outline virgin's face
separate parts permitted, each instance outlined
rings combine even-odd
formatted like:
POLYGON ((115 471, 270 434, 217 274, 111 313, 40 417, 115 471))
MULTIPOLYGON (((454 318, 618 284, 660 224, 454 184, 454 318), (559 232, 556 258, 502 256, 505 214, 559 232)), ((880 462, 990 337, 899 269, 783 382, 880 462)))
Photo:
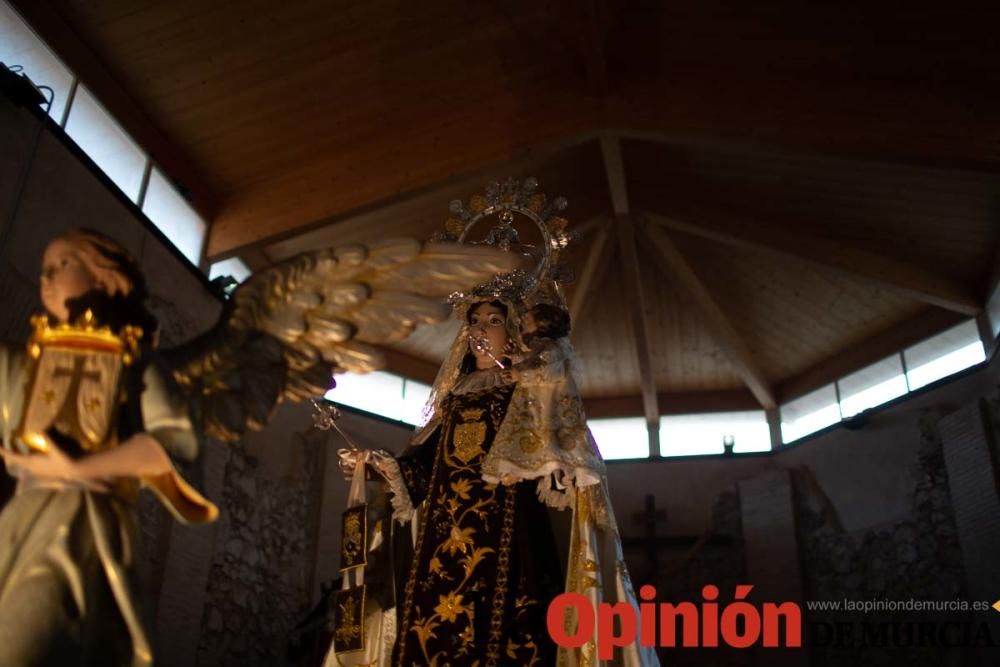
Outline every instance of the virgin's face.
MULTIPOLYGON (((470 335, 474 338, 485 337, 489 343, 490 350, 495 357, 500 358, 508 342, 508 336, 506 328, 506 318, 502 310, 496 306, 487 302, 483 302, 474 307, 469 316, 470 335)), ((484 351, 477 351, 470 341, 470 351, 475 356, 477 368, 483 369, 492 367, 496 365, 492 358, 484 351)))
POLYGON ((46 310, 60 322, 66 323, 69 316, 66 301, 80 296, 96 286, 96 280, 79 258, 74 246, 63 240, 58 239, 49 244, 43 255, 40 285, 41 299, 46 310))

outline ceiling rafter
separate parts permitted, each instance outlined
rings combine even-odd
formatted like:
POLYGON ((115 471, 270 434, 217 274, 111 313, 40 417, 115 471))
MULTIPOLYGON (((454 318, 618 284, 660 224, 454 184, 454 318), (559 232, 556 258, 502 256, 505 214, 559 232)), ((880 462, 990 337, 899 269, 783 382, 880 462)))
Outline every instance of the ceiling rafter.
POLYGON ((620 140, 617 135, 606 132, 600 132, 599 138, 604 165, 607 177, 612 207, 615 216, 627 216, 630 211, 626 178, 620 140))
POLYGON ((612 223, 605 218, 598 227, 581 272, 576 278, 573 295, 569 305, 571 322, 577 322, 590 289, 602 260, 606 255, 612 253, 613 249, 607 247, 612 223))
POLYGON ((769 409, 775 408, 777 404, 771 383, 759 367, 748 347, 707 287, 663 229, 652 225, 645 225, 640 228, 649 240, 665 272, 690 296, 698 314, 718 347, 725 353, 736 370, 762 407, 769 409))
POLYGON ((434 383, 440 364, 417 358, 400 351, 385 347, 380 347, 386 362, 385 370, 403 377, 430 385, 434 383))
POLYGON ((620 142, 617 136, 603 132, 599 138, 612 207, 615 217, 616 236, 624 274, 626 290, 634 297, 629 301, 631 314, 630 321, 636 351, 643 408, 649 439, 650 455, 656 457, 660 454, 659 431, 660 417, 656 384, 653 372, 647 310, 635 241, 635 226, 630 215, 626 176, 620 142))
POLYGON ((633 296, 629 300, 631 315, 630 321, 636 349, 643 408, 649 435, 651 457, 660 456, 659 423, 660 417, 657 388, 653 372, 648 320, 646 303, 639 266, 635 235, 635 224, 629 215, 622 215, 617 218, 615 226, 617 233, 619 250, 623 267, 626 290, 633 296))
MULTIPOLYGON (((591 280, 588 292, 592 293, 597 291, 598 286, 602 285, 607 278, 616 260, 620 261, 620 253, 618 247, 618 240, 615 228, 615 220, 609 220, 608 235, 604 252, 600 255, 591 280)), ((591 298, 584 297, 584 301, 580 307, 578 321, 588 318, 588 313, 595 308, 596 302, 591 298)))
MULTIPOLYGON (((729 390, 675 391, 658 393, 658 403, 661 407, 661 415, 679 415, 739 411, 759 410, 759 403, 752 393, 746 389, 729 390)), ((589 418, 610 418, 633 417, 643 411, 641 396, 612 396, 584 398, 584 408, 589 418)))
POLYGON ((708 213, 706 208, 705 216, 712 218, 710 226, 646 211, 644 215, 659 227, 682 232, 737 247, 793 257, 849 274, 886 289, 924 303, 974 317, 982 310, 982 305, 972 292, 955 282, 908 263, 830 240, 798 233, 786 227, 749 219, 742 215, 739 221, 728 216, 708 213))

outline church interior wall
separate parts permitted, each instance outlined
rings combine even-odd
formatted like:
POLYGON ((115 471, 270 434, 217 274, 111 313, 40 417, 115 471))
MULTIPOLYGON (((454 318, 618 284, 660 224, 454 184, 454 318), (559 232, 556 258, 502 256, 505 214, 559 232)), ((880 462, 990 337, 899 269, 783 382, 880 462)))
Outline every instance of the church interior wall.
MULTIPOLYGON (((609 463, 608 483, 623 536, 632 540, 626 554, 638 585, 655 580, 663 596, 691 596, 703 582, 734 586, 755 570, 743 522, 756 509, 741 499, 741 485, 779 473, 787 475, 791 490, 784 512, 792 511, 796 526, 795 557, 799 559, 802 595, 869 594, 881 586, 938 595, 962 595, 971 590, 943 457, 939 420, 990 398, 992 444, 997 441, 995 389, 1000 379, 1000 362, 995 359, 987 366, 867 414, 862 428, 834 427, 773 454, 609 463), (666 514, 655 535, 683 538, 651 560, 642 548, 644 525, 636 519, 650 493, 666 514), (698 538, 710 533, 727 539, 698 546, 698 538), (858 571, 861 563, 882 565, 858 571)), ((234 447, 209 442, 192 476, 221 507, 222 519, 212 527, 190 528, 172 524, 156 505, 142 504, 149 614, 157 623, 163 665, 218 664, 279 664, 291 625, 314 605, 324 587, 338 576, 340 516, 348 492, 334 453, 343 443, 339 436, 312 429, 311 405, 284 406, 269 427, 234 447)), ((49 238, 74 226, 88 226, 113 235, 139 257, 150 284, 153 308, 161 320, 164 344, 176 343, 203 331, 216 319, 221 302, 208 291, 206 281, 153 231, 138 212, 50 123, 0 98, 0 276, 0 303, 4 305, 0 337, 19 341, 26 335, 28 316, 40 310, 37 294, 39 258, 49 238)), ((405 426, 345 411, 341 425, 361 447, 402 451, 413 430, 405 426)))
POLYGON ((864 427, 853 431, 842 424, 786 447, 775 454, 720 457, 667 458, 660 461, 612 462, 608 465, 609 486, 620 515, 619 522, 623 535, 638 534, 639 530, 627 515, 642 508, 646 494, 655 494, 657 506, 668 508, 667 525, 672 532, 700 534, 710 525, 714 500, 723 492, 734 487, 737 482, 776 467, 791 468, 807 466, 832 500, 846 528, 859 529, 894 521, 907 512, 910 492, 916 482, 917 473, 906 465, 920 436, 921 420, 926 415, 940 417, 988 394, 1000 379, 1000 363, 996 359, 982 370, 945 382, 928 391, 910 396, 899 402, 871 412, 864 427))

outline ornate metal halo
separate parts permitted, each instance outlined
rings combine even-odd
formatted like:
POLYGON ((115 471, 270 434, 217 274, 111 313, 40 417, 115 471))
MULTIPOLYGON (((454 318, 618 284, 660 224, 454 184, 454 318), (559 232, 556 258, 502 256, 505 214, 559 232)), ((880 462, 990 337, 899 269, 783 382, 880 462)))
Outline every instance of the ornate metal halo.
POLYGON ((455 293, 450 300, 454 306, 474 298, 499 297, 515 301, 525 299, 547 281, 561 281, 563 274, 557 265, 560 252, 568 245, 570 238, 566 230, 567 220, 559 216, 569 203, 563 196, 549 202, 545 194, 537 192, 538 182, 536 178, 530 177, 521 182, 509 177, 505 182, 492 181, 488 183, 484 194, 472 196, 467 207, 460 199, 450 202, 450 211, 454 215, 445 222, 445 233, 436 235, 434 239, 466 243, 472 229, 486 218, 496 216, 497 225, 490 230, 482 243, 493 245, 509 252, 518 247, 537 257, 537 264, 532 271, 517 270, 507 274, 502 274, 466 293, 455 293), (541 246, 523 245, 514 226, 515 214, 526 218, 537 228, 542 238, 541 246))

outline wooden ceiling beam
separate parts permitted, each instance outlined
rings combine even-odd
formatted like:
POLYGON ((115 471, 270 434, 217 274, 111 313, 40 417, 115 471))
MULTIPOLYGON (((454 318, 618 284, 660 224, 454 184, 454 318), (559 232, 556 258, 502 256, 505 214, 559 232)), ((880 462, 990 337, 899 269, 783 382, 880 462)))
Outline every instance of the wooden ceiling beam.
POLYGON ((632 297, 629 301, 631 331, 634 338, 642 399, 649 440, 650 456, 659 456, 659 410, 655 378, 653 372, 648 317, 636 246, 635 226, 630 216, 626 177, 620 142, 617 136, 601 132, 599 139, 607 178, 609 193, 614 214, 618 249, 624 274, 625 287, 632 297))
POLYGON ((777 387, 777 395, 781 403, 790 401, 894 354, 941 332, 965 320, 964 316, 954 312, 928 307, 916 315, 868 338, 860 341, 833 356, 818 363, 799 374, 780 383, 777 387))
MULTIPOLYGON (((609 220, 608 236, 605 242, 606 246, 604 252, 600 254, 590 282, 589 291, 596 291, 608 278, 612 266, 616 264, 616 260, 620 261, 620 254, 614 220, 609 220)), ((579 321, 590 319, 588 313, 595 309, 600 310, 601 305, 593 299, 584 296, 577 317, 579 321)), ((628 329, 624 333, 627 335, 628 329)))
POLYGON ((599 137, 613 211, 616 216, 627 216, 630 210, 625 171, 620 140, 617 135, 601 131, 599 137))
MULTIPOLYGON (((754 395, 747 389, 732 390, 660 392, 657 396, 660 414, 665 416, 692 414, 760 410, 760 404, 754 395)), ((598 397, 584 398, 584 407, 588 418, 611 418, 644 417, 644 408, 642 396, 598 397)))
POLYGON ((764 409, 772 409, 777 405, 771 383, 757 364, 749 349, 707 287, 661 227, 646 225, 641 228, 649 240, 665 272, 671 280, 687 293, 714 341, 727 356, 730 362, 764 409))
POLYGON ((700 214, 702 224, 670 216, 647 212, 643 213, 650 221, 663 228, 682 232, 736 247, 762 251, 793 257, 855 276, 875 285, 921 302, 973 317, 982 310, 982 305, 971 291, 952 281, 908 263, 827 239, 808 236, 792 230, 788 225, 780 226, 753 219, 744 214, 738 216, 714 211, 709 203, 700 214))
POLYGON ((416 358, 402 352, 386 347, 379 347, 380 351, 384 354, 386 361, 385 371, 432 386, 436 377, 440 364, 416 358))
POLYGON ((614 250, 607 248, 612 223, 605 219, 603 224, 599 227, 584 263, 582 270, 575 280, 574 290, 570 305, 570 320, 572 324, 577 322, 601 261, 606 254, 614 250))
POLYGON ((659 408, 656 384, 653 372, 647 308, 637 254, 634 223, 628 215, 622 215, 616 219, 615 224, 626 289, 631 297, 627 299, 629 303, 631 314, 630 322, 635 344, 644 415, 646 419, 650 445, 650 456, 659 456, 659 408))
POLYGON ((37 33, 43 36, 44 41, 92 93, 149 157, 163 169, 168 179, 178 185, 192 206, 210 223, 217 210, 218 197, 208 188, 206 174, 196 167, 194 160, 171 141, 112 74, 103 62, 54 8, 52 3, 23 0, 13 0, 12 4, 37 33))
POLYGON ((245 263, 250 270, 254 273, 266 269, 274 263, 261 249, 251 248, 242 253, 236 257, 245 263))

